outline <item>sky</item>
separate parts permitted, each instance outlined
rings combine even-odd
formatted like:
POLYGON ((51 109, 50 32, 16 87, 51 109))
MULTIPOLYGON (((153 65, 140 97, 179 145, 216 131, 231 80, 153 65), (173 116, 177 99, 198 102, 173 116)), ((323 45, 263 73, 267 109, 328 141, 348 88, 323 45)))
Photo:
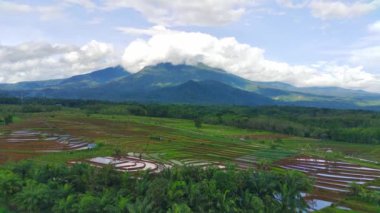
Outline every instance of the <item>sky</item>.
POLYGON ((0 0, 0 83, 11 83, 25 81, 56 79, 89 72, 111 66, 121 65, 130 72, 139 72, 143 67, 164 62, 193 65, 202 63, 254 81, 280 81, 302 87, 317 86, 332 86, 376 92, 380 92, 380 0, 191 0, 25 0, 0 0))

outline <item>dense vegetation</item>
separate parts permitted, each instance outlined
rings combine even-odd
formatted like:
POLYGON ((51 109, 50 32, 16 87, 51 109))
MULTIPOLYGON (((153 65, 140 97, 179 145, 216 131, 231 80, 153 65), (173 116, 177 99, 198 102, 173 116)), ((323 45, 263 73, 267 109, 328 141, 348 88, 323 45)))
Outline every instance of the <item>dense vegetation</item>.
POLYGON ((179 212, 183 213, 190 212, 294 212, 305 209, 307 205, 301 196, 301 192, 308 192, 311 187, 310 181, 301 174, 294 172, 279 173, 263 171, 240 171, 230 168, 225 171, 214 168, 207 169, 188 167, 170 169, 157 174, 148 174, 132 175, 115 171, 112 167, 98 169, 82 164, 78 164, 71 167, 64 165, 38 165, 27 162, 22 162, 5 169, 0 170, 0 203, 11 209, 22 212, 121 212, 179 212))
POLYGON ((175 105, 143 104, 127 103, 113 103, 93 101, 65 100, 31 99, 23 103, 17 99, 5 98, 0 100, 1 103, 13 104, 19 106, 18 110, 22 112, 45 112, 58 110, 62 107, 70 107, 79 108, 85 111, 89 115, 97 113, 104 114, 127 114, 143 116, 179 118, 196 120, 198 125, 202 122, 206 123, 227 125, 241 128, 271 131, 284 134, 297 136, 340 141, 355 143, 380 144, 380 112, 353 110, 339 110, 315 108, 270 106, 266 107, 213 106, 175 105))

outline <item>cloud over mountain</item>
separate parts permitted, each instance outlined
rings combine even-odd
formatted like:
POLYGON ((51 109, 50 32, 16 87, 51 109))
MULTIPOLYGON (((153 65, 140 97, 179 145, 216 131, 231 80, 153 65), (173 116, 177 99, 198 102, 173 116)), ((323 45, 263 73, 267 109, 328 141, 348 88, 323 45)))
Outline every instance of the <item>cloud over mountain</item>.
POLYGON ((187 32, 170 30, 160 27, 156 27, 147 30, 131 29, 122 29, 126 32, 140 33, 150 35, 148 39, 138 39, 132 42, 125 50, 123 57, 122 63, 127 70, 136 72, 146 66, 153 65, 163 62, 170 62, 174 64, 179 64, 183 63, 193 65, 199 63, 203 63, 213 67, 220 68, 237 75, 255 81, 280 81, 290 83, 299 86, 337 86, 347 88, 351 88, 364 89, 374 91, 380 91, 380 80, 374 75, 363 70, 361 66, 352 67, 347 65, 341 66, 332 62, 320 62, 309 65, 291 65, 287 63, 267 59, 263 49, 246 44, 240 43, 233 37, 222 38, 218 38, 208 34, 197 32, 187 32))

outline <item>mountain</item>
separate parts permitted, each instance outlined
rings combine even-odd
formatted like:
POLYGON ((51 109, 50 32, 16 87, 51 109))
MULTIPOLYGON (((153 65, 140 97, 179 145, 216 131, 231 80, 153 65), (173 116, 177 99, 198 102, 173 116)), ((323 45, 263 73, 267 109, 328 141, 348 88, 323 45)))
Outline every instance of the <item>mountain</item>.
POLYGON ((203 104, 210 104, 233 105, 267 105, 274 104, 273 100, 264 96, 251 92, 232 87, 226 84, 222 83, 218 81, 209 80, 203 81, 195 81, 191 80, 180 85, 171 87, 167 87, 156 90, 148 95, 145 99, 151 101, 159 102, 180 103, 203 104))
POLYGON ((338 108, 363 109, 380 109, 380 94, 376 94, 358 90, 352 90, 334 87, 313 87, 301 88, 280 82, 254 82, 234 75, 218 69, 201 64, 195 66, 182 64, 178 65, 163 63, 153 66, 149 66, 137 73, 131 74, 126 71, 120 66, 108 68, 90 73, 71 77, 66 79, 62 79, 45 81, 25 82, 14 84, 0 84, 0 93, 12 96, 57 98, 74 99, 91 99, 115 101, 129 101, 175 103, 211 104, 256 105, 266 105, 270 104, 338 108))
POLYGON ((114 81, 109 84, 102 86, 117 90, 121 89, 126 92, 129 91, 148 91, 164 87, 180 85, 191 80, 196 81, 212 80, 221 82, 234 87, 242 89, 246 89, 252 85, 251 81, 236 76, 219 69, 209 67, 205 65, 189 66, 191 65, 175 65, 168 63, 163 63, 153 66, 148 66, 136 74, 114 81))
POLYGON ((11 91, 17 91, 24 90, 28 91, 35 90, 58 89, 68 88, 69 87, 78 88, 93 87, 97 86, 101 84, 107 83, 120 78, 125 77, 131 74, 125 70, 120 66, 111 67, 100 70, 86 74, 74 76, 66 79, 58 79, 54 80, 38 81, 22 82, 14 84, 0 84, 0 90, 11 91))

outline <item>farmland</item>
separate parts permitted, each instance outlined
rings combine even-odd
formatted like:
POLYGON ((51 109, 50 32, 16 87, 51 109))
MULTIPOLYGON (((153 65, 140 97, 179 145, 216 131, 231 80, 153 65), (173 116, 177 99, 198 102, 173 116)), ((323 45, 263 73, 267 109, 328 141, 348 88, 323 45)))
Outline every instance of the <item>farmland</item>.
POLYGON ((89 163, 97 166, 104 167, 108 164, 119 165, 119 170, 128 171, 133 171, 137 168, 150 168, 157 170, 179 166, 215 166, 223 169, 233 164, 239 169, 270 169, 281 172, 285 169, 297 170, 303 172, 316 181, 314 191, 306 197, 317 202, 328 201, 327 207, 333 203, 339 206, 360 211, 377 211, 378 207, 371 205, 362 208, 362 201, 346 199, 351 181, 356 181, 375 190, 380 186, 378 182, 380 167, 380 145, 368 144, 356 144, 301 137, 261 130, 239 128, 231 126, 204 124, 197 128, 193 120, 106 113, 89 113, 85 110, 65 107, 59 110, 32 113, 26 112, 16 112, 14 122, 1 128, 0 137, 0 163, 6 167, 11 162, 27 159, 41 165, 49 163, 62 164, 89 163), (293 161, 302 157, 306 159, 318 159, 313 161, 293 161), (348 174, 349 167, 357 169, 348 174), (93 148, 87 149, 89 144, 95 144, 93 148), (330 192, 330 197, 323 196, 326 192, 330 192), (347 180, 345 175, 352 178, 347 180))

